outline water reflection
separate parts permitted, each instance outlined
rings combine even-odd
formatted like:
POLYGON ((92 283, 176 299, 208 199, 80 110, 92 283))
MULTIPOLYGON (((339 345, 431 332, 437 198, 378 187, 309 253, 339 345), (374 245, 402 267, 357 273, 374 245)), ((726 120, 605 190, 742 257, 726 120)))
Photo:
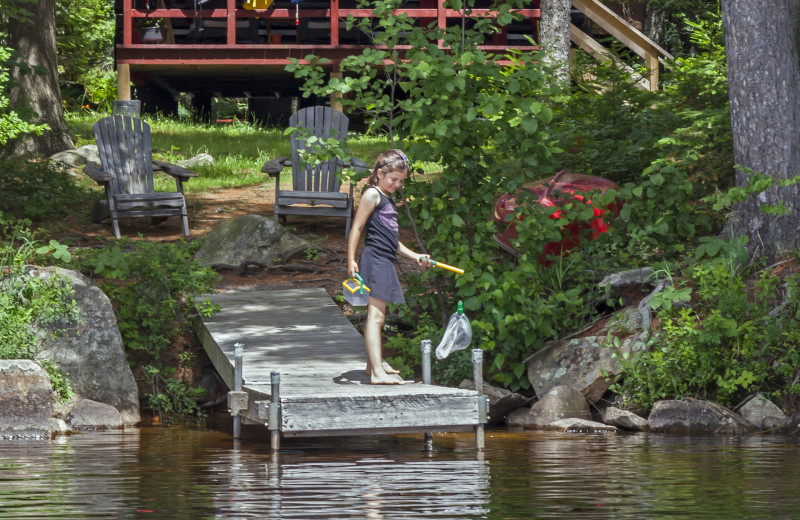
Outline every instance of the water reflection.
POLYGON ((267 430, 245 428, 246 438, 234 444, 228 426, 201 428, 155 428, 76 435, 51 441, 0 441, 0 518, 143 518, 394 519, 417 518, 453 519, 572 518, 610 519, 641 518, 800 518, 800 448, 795 440, 766 437, 748 437, 721 440, 645 435, 561 435, 498 431, 487 432, 485 457, 476 458, 472 435, 434 435, 435 453, 425 453, 423 435, 345 438, 285 439, 278 457, 271 455, 267 430))

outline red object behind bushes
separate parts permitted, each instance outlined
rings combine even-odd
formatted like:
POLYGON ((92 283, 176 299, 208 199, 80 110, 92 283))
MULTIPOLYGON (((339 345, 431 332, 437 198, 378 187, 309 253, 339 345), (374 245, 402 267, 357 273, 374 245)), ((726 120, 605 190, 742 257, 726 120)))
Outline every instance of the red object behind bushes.
MULTIPOLYGON (((573 173, 563 169, 552 177, 525 184, 522 189, 530 191, 537 199, 538 204, 545 207, 557 207, 573 200, 581 201, 588 205, 592 202, 584 196, 585 192, 598 191, 602 193, 609 189, 619 189, 615 183, 605 178, 573 173), (556 192, 560 192, 557 199, 556 192)), ((603 208, 594 206, 594 218, 587 222, 572 222, 563 227, 564 237, 560 242, 547 242, 538 258, 545 266, 550 264, 548 257, 562 255, 580 244, 581 231, 591 229, 594 238, 608 230, 608 225, 604 218, 606 212, 611 212, 615 218, 619 216, 619 202, 616 201, 603 208)), ((513 194, 504 194, 498 200, 495 206, 494 220, 502 230, 493 237, 503 249, 513 254, 518 254, 511 242, 517 238, 516 225, 517 219, 506 222, 506 216, 513 213, 519 205, 517 201, 520 191, 513 194)), ((556 210, 550 217, 557 220, 563 216, 561 210, 556 210)))

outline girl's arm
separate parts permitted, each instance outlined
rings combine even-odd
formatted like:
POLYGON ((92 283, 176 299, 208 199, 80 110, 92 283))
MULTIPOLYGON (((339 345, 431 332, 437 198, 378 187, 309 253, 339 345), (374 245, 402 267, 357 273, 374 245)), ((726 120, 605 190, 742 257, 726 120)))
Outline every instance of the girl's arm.
POLYGON ((361 234, 369 217, 380 202, 380 196, 377 189, 368 189, 363 192, 351 228, 348 240, 347 259, 348 276, 351 277, 360 270, 355 258, 361 234))
POLYGON ((417 253, 411 250, 407 247, 401 242, 398 242, 398 246, 397 253, 402 255, 417 262, 420 266, 427 266, 430 264, 424 259, 429 259, 431 255, 425 254, 417 253))

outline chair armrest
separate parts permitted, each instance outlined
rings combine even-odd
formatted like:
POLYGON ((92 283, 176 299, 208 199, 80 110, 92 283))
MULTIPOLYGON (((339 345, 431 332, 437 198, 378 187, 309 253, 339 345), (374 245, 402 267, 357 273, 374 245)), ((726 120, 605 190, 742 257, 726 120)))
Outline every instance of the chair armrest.
POLYGON ((177 165, 158 160, 152 160, 153 164, 160 170, 175 178, 187 179, 200 176, 199 174, 177 165))
POLYGON ((103 171, 102 166, 97 163, 93 161, 88 161, 84 166, 83 170, 87 175, 98 183, 103 184, 113 179, 113 175, 109 173, 103 171))
POLYGON ((271 176, 279 175, 284 168, 291 165, 290 157, 282 156, 266 162, 261 170, 262 173, 266 173, 271 176))
POLYGON ((355 157, 350 157, 350 167, 358 171, 369 171, 370 167, 367 163, 355 157))

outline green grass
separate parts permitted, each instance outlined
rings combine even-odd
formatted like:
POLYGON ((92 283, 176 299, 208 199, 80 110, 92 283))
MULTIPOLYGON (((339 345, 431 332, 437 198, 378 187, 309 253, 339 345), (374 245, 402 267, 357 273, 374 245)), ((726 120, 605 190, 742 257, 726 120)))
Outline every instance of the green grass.
MULTIPOLYGON (((290 155, 290 138, 284 135, 284 128, 265 128, 246 123, 222 125, 193 123, 158 117, 143 117, 151 126, 154 157, 167 162, 174 163, 193 157, 200 153, 207 153, 215 159, 212 166, 192 168, 201 175, 184 185, 186 192, 202 192, 225 187, 240 187, 269 182, 269 177, 260 170, 265 162, 276 157, 290 155)), ((351 154, 369 164, 373 163, 377 155, 388 148, 386 136, 366 136, 350 132, 347 143, 351 154)), ((94 143, 92 124, 106 114, 84 114, 67 115, 67 122, 78 146, 94 143)), ((156 190, 174 189, 174 180, 164 175, 156 178, 156 190)), ((282 186, 291 182, 291 172, 286 168, 281 177, 282 186)))

